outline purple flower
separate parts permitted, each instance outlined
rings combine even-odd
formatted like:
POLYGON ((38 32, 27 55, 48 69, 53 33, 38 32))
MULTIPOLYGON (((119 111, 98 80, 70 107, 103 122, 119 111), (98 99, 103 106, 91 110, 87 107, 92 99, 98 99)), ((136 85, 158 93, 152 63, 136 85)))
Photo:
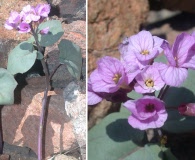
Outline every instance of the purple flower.
POLYGON ((137 82, 134 87, 135 91, 139 93, 151 93, 157 90, 160 90, 165 84, 163 80, 162 80, 159 72, 158 69, 154 68, 154 66, 148 66, 144 68, 141 73, 138 74, 135 79, 136 79, 137 82))
POLYGON ((46 33, 47 35, 49 31, 49 27, 47 27, 45 28, 41 30, 40 29, 40 34, 45 35, 46 33))
POLYGON ((98 95, 98 94, 93 91, 90 78, 88 80, 88 105, 94 105, 102 101, 104 99, 98 95))
POLYGON ((31 31, 30 25, 27 23, 20 23, 19 28, 18 26, 19 32, 20 33, 27 33, 31 31))
POLYGON ((195 103, 190 103, 186 104, 183 104, 178 107, 178 110, 180 114, 187 116, 195 116, 195 103))
POLYGON ((129 124, 134 128, 141 129, 139 130, 144 130, 152 128, 158 128, 163 126, 165 121, 166 121, 167 117, 168 116, 166 111, 165 108, 164 102, 157 98, 152 96, 144 96, 144 97, 135 101, 132 101, 130 100, 124 103, 124 106, 132 113, 131 115, 128 119, 129 124))
POLYGON ((160 47, 163 42, 163 39, 159 38, 155 36, 152 36, 150 32, 146 31, 142 31, 137 34, 132 36, 129 38, 128 51, 129 56, 131 55, 129 54, 134 54, 140 63, 148 63, 149 61, 150 60, 156 57, 162 50, 160 47))
POLYGON ((118 59, 107 56, 105 56, 98 61, 98 68, 91 73, 90 77, 93 91, 98 92, 114 93, 115 92, 121 88, 129 88, 128 84, 130 83, 126 74, 124 68, 122 64, 118 59))
POLYGON ((35 10, 38 15, 44 17, 48 17, 48 15, 50 12, 50 11, 51 8, 49 4, 40 4, 36 6, 35 10))
POLYGON ((9 30, 16 29, 19 24, 21 21, 21 17, 19 13, 14 11, 15 12, 11 12, 10 16, 6 22, 4 26, 5 28, 9 30))
POLYGON ((125 71, 127 75, 130 82, 133 81, 133 80, 137 74, 141 72, 141 69, 145 67, 144 65, 139 62, 134 54, 129 52, 128 47, 129 42, 129 38, 125 38, 121 44, 119 46, 119 50, 121 54, 121 60, 125 69, 125 71))
POLYGON ((194 37, 186 33, 183 33, 178 36, 177 37, 174 43, 172 49, 169 45, 165 40, 161 47, 164 49, 164 53, 168 61, 168 65, 161 63, 156 63, 155 66, 157 66, 160 72, 162 78, 165 82, 167 84, 171 86, 176 86, 176 87, 181 85, 187 77, 188 73, 188 68, 195 69, 195 51, 194 49, 195 41, 194 37))
POLYGON ((23 8, 23 9, 20 14, 21 14, 23 22, 26 23, 31 23, 33 21, 38 21, 40 19, 40 15, 37 14, 34 7, 33 7, 29 5, 28 5, 24 7, 23 8))

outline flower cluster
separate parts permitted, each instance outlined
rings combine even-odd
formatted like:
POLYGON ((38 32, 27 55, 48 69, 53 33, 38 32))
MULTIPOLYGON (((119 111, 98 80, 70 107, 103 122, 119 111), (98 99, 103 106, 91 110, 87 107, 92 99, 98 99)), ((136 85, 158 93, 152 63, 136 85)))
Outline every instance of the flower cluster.
MULTIPOLYGON (((4 26, 6 29, 10 30, 14 29, 19 31, 21 33, 26 33, 31 31, 31 26, 30 26, 32 22, 41 22, 47 17, 50 12, 50 5, 48 4, 39 4, 35 7, 28 5, 24 7, 23 8, 21 12, 19 13, 15 11, 11 12, 9 17, 4 26)), ((47 29, 43 31, 43 34, 47 34, 48 30, 49 29, 47 29)))
POLYGON ((150 32, 146 31, 140 31, 139 33, 123 40, 123 42, 119 45, 119 49, 121 56, 120 60, 107 56, 100 59, 97 63, 97 69, 92 72, 89 78, 88 89, 88 104, 93 105, 98 103, 104 99, 114 101, 123 102, 125 107, 132 113, 128 121, 131 126, 143 130, 150 128, 158 128, 163 125, 167 118, 167 114, 162 97, 156 98, 154 92, 157 91, 163 91, 166 86, 172 86, 176 87, 181 86, 187 77, 188 73, 188 69, 195 69, 195 34, 181 33, 176 39, 172 47, 167 41, 156 36, 152 36, 150 32), (136 100, 132 100, 126 95, 134 89, 137 93, 143 94, 143 98, 136 100), (164 54, 167 60, 167 63, 155 62, 155 58, 164 54))

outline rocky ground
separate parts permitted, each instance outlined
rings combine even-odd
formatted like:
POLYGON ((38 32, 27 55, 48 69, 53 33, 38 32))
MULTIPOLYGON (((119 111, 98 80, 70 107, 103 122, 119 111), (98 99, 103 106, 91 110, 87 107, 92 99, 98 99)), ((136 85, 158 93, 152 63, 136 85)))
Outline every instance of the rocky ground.
MULTIPOLYGON (((85 127, 86 121, 82 121, 84 117, 70 117, 65 110, 65 99, 63 92, 70 82, 74 82, 79 85, 80 88, 78 98, 83 102, 81 106, 85 108, 85 104, 86 96, 85 98, 86 66, 86 33, 86 4, 84 0, 47 0, 51 5, 51 13, 49 17, 51 19, 57 19, 61 21, 65 32, 62 38, 70 40, 79 45, 83 59, 82 75, 82 79, 78 81, 71 77, 65 65, 61 66, 53 77, 52 80, 52 86, 53 90, 49 92, 50 97, 49 108, 47 112, 47 121, 45 133, 44 154, 45 159, 62 160, 86 159, 85 150, 85 143, 82 142, 86 140, 86 131, 85 127), (80 137, 77 136, 77 132, 78 123, 75 127, 75 122, 79 123, 84 128, 80 131, 82 136, 80 137)), ((16 78, 19 84, 15 92, 15 104, 11 106, 4 106, 2 110, 2 119, 3 135, 5 143, 4 148, 4 154, 10 155, 10 160, 32 160, 37 159, 37 139, 38 127, 41 104, 41 100, 43 96, 44 86, 44 74, 39 61, 36 61, 35 65, 25 74, 18 74, 16 78)), ((11 11, 20 11, 22 7, 28 4, 32 5, 36 5, 39 3, 46 3, 46 0, 21 0, 17 1, 13 0, 0 0, 0 67, 6 67, 8 54, 18 43, 29 38, 29 34, 20 34, 14 31, 5 30, 4 26, 3 26, 11 11)), ((56 45, 46 48, 48 56, 48 67, 51 73, 55 67, 59 62, 58 57, 59 52, 56 45)), ((1 156, 0 159, 4 160, 1 156)), ((86 115, 82 114, 80 115, 84 116, 86 115)))

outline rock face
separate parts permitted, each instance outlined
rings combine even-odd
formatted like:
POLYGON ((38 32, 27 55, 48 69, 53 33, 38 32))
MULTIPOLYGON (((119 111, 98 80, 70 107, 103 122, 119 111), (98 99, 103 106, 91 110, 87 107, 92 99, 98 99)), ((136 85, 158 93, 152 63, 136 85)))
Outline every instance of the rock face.
POLYGON ((192 13, 195 13, 195 1, 189 0, 163 0, 159 1, 153 0, 149 0, 151 8, 154 9, 160 9, 165 8, 171 10, 179 10, 192 13))
MULTIPOLYGON (((4 140, 10 144, 21 146, 26 146, 32 149, 37 154, 37 148, 39 121, 42 100, 44 88, 44 77, 39 77, 28 80, 28 85, 23 88, 21 94, 21 104, 17 104, 10 106, 5 106, 2 110, 2 120, 3 134, 4 140)), ((62 95, 62 91, 58 90, 59 91, 49 91, 49 96, 50 94, 47 120, 44 143, 45 149, 44 147, 44 152, 45 158, 53 154, 61 151, 68 150, 76 146, 76 142, 72 123, 70 122, 70 118, 66 115, 64 107, 64 99, 62 95)))
POLYGON ((119 56, 118 49, 119 44, 125 36, 129 36, 139 31, 140 25, 145 22, 148 10, 148 2, 145 0, 122 0, 124 1, 118 0, 108 0, 110 1, 104 0, 89 0, 88 3, 88 41, 89 52, 88 67, 89 72, 93 70, 97 66, 95 66, 97 58, 102 56, 107 55, 118 57, 119 56))
POLYGON ((76 20, 86 20, 86 1, 84 0, 47 0, 48 3, 51 4, 51 9, 54 13, 54 15, 57 15, 66 19, 64 20, 69 23, 76 20))
POLYGON ((81 93, 81 89, 80 85, 75 83, 76 82, 71 82, 64 90, 64 94, 65 104, 65 108, 67 115, 71 118, 72 124, 73 122, 75 136, 79 145, 82 157, 82 160, 86 160, 86 129, 87 131, 86 124, 86 95, 81 93))

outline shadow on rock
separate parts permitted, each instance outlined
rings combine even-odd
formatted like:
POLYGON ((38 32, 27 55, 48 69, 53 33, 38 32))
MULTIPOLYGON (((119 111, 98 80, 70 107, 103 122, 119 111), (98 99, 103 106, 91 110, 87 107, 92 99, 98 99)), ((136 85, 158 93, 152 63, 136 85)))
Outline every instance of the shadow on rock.
POLYGON ((147 30, 150 30, 155 28, 160 27, 163 25, 168 23, 174 30, 181 31, 188 30, 194 27, 195 25, 195 23, 194 14, 190 13, 182 12, 182 13, 170 18, 157 22, 150 24, 144 28, 147 30))

